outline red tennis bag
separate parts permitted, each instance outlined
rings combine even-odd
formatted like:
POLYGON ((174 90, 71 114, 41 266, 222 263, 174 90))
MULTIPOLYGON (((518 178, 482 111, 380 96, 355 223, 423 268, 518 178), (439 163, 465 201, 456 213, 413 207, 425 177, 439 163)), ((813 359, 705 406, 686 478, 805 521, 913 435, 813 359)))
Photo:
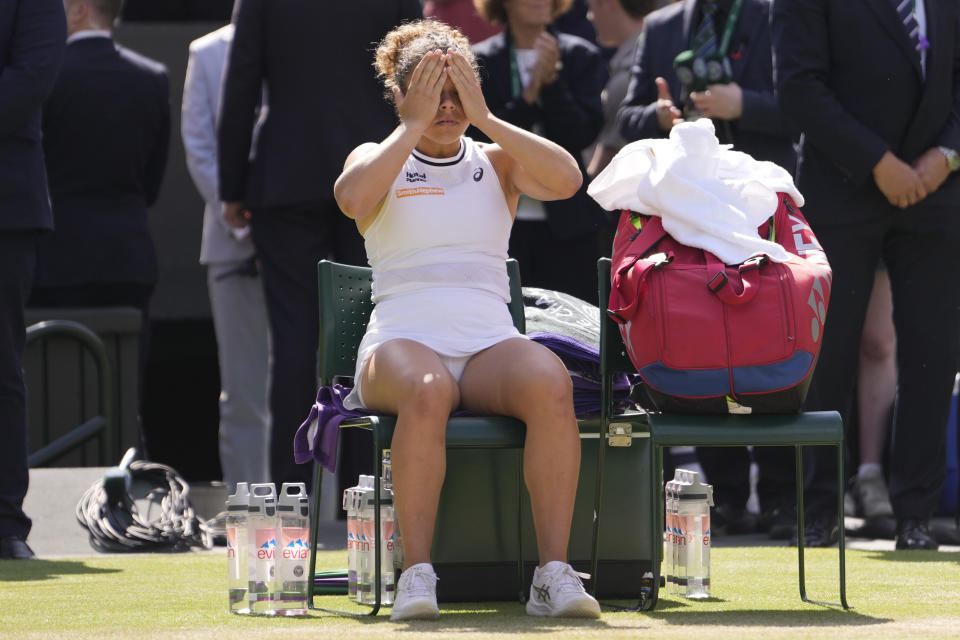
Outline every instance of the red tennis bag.
POLYGON ((608 313, 619 325, 623 340, 643 382, 633 398, 647 409, 668 412, 733 413, 775 413, 800 411, 817 358, 828 304, 832 274, 825 255, 799 208, 788 195, 780 193, 777 213, 757 230, 759 235, 782 245, 790 255, 787 262, 778 263, 758 255, 738 265, 725 265, 710 252, 683 245, 663 230, 660 218, 623 210, 614 241, 608 313))

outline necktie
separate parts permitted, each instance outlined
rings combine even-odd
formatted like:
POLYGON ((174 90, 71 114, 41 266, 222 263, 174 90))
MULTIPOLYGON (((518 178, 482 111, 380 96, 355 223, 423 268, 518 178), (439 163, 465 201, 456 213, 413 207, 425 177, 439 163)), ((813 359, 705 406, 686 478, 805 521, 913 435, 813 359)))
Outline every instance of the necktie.
MULTIPOLYGON (((702 2, 701 7, 703 12, 703 16, 695 34, 691 48, 695 53, 697 58, 702 58, 711 55, 717 51, 718 45, 713 17, 715 15, 717 8, 713 2, 702 2)), ((909 3, 911 0, 904 0, 909 3)))
POLYGON ((893 0, 899 17, 905 28, 909 38, 915 49, 919 51, 925 48, 925 39, 921 38, 919 25, 916 18, 915 9, 915 0, 893 0))

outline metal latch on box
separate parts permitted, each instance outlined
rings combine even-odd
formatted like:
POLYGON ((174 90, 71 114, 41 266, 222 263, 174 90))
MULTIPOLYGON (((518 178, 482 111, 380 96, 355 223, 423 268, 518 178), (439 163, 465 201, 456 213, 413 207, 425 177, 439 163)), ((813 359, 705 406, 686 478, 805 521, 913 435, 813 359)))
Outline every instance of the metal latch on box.
POLYGON ((608 424, 608 440, 609 446, 616 447, 630 447, 632 443, 632 425, 629 423, 621 423, 617 422, 608 424))

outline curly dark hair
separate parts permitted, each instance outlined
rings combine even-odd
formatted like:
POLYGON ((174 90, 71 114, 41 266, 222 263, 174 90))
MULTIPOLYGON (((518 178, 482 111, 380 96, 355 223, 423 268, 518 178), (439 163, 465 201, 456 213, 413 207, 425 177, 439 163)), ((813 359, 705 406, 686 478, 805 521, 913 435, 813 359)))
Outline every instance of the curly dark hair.
POLYGON ((386 35, 380 43, 376 51, 374 66, 385 88, 385 98, 392 100, 392 89, 395 85, 405 92, 410 75, 422 58, 428 53, 438 49, 444 52, 448 49, 456 50, 463 54, 479 80, 477 63, 467 38, 458 30, 440 21, 428 19, 410 22, 401 25, 386 35))
MULTIPOLYGON (((478 13, 482 18, 491 23, 497 25, 505 25, 507 21, 506 0, 473 0, 474 5, 478 13)), ((573 4, 573 0, 553 0, 553 17, 555 18, 569 10, 573 4)))

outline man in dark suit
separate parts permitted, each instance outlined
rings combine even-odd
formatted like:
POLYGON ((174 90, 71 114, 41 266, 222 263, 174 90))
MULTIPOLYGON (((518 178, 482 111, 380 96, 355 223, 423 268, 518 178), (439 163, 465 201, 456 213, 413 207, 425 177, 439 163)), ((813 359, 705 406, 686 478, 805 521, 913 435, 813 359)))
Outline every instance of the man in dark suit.
POLYGON ((36 280, 29 305, 43 307, 86 306, 130 306, 140 310, 143 318, 140 367, 145 365, 149 300, 157 279, 157 260, 148 224, 147 209, 156 201, 166 164, 170 125, 170 104, 167 71, 161 64, 115 44, 110 34, 122 6, 122 0, 65 0, 68 34, 65 61, 52 93, 43 110, 43 142, 56 230, 40 240, 36 280))
MULTIPOLYGON (((713 118, 719 140, 760 160, 771 161, 793 173, 796 159, 788 124, 777 104, 774 93, 773 66, 769 24, 770 0, 684 0, 650 13, 646 18, 630 85, 617 117, 625 140, 665 137, 677 121, 703 116, 713 118), (714 82, 691 92, 692 84, 682 84, 674 67, 674 60, 684 51, 695 51, 701 59, 727 60, 728 82, 714 82), (712 44, 703 35, 713 33, 712 44)), ((717 525, 728 533, 746 533, 754 527, 753 519, 745 510, 749 489, 750 458, 746 449, 699 447, 696 455, 715 491, 717 525)), ((753 450, 760 471, 758 490, 761 512, 760 527, 776 538, 790 538, 794 525, 793 452, 787 447, 758 447, 753 450)))
MULTIPOLYGON (((960 167, 960 6, 955 2, 896 2, 889 0, 775 0, 772 22, 780 105, 802 131, 797 183, 806 200, 805 212, 833 267, 832 292, 822 346, 807 403, 809 409, 836 409, 847 415, 855 377, 859 338, 878 260, 882 258, 890 273, 897 341, 899 385, 891 454, 891 499, 897 519, 897 549, 935 549, 938 545, 929 532, 929 520, 935 510, 945 476, 946 421, 957 362, 960 261, 960 181, 951 173, 960 167)), ((806 544, 829 545, 837 538, 834 453, 817 451, 808 483, 809 511, 806 544)))
MULTIPOLYGON (((594 142, 603 125, 602 91, 608 77, 607 65, 596 46, 580 37, 556 31, 550 22, 571 7, 570 0, 554 0, 549 3, 524 4, 499 0, 474 0, 482 17, 496 24, 504 24, 504 31, 472 47, 480 68, 483 95, 492 113, 505 121, 543 136, 567 150, 577 161, 582 173, 586 171, 581 153, 594 142)), ((509 243, 509 255, 518 260, 524 285, 562 291, 588 301, 596 300, 597 235, 605 212, 586 194, 587 180, 570 199, 542 203, 526 197, 521 197, 509 243)), ((485 141, 485 136, 474 127, 467 134, 485 141)))
POLYGON ((0 369, 0 433, 4 442, 0 449, 0 559, 27 559, 35 555, 26 543, 32 521, 21 509, 28 485, 26 396, 22 368, 25 334, 24 308, 31 285, 36 259, 36 241, 41 231, 53 228, 41 143, 41 104, 52 89, 64 50, 65 22, 61 0, 0 0, 0 369))
MULTIPOLYGON (((316 398, 316 353, 318 346, 318 315, 317 262, 324 257, 351 264, 366 264, 362 238, 351 220, 342 215, 333 197, 333 185, 349 152, 362 142, 384 139, 394 127, 397 119, 370 69, 374 45, 400 21, 421 18, 419 0, 353 0, 349 2, 317 2, 313 0, 240 0, 235 15, 235 34, 228 61, 219 129, 220 195, 228 222, 240 228, 250 222, 252 237, 262 269, 273 349, 270 406, 273 421, 270 464, 274 482, 311 482, 311 468, 293 462, 293 437, 316 398), (258 142, 251 144, 263 86, 268 107, 261 111, 258 142)), ((369 467, 369 451, 360 451, 346 437, 344 455, 358 456, 369 467)))

